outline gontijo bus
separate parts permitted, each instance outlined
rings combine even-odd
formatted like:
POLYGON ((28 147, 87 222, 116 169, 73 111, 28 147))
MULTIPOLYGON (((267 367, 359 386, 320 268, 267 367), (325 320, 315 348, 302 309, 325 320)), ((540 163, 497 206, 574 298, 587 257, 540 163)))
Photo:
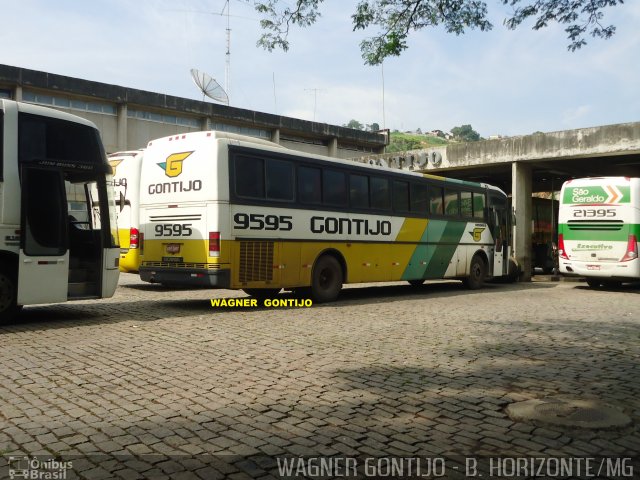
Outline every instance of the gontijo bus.
POLYGON ((143 150, 118 152, 108 155, 108 160, 113 170, 113 176, 118 214, 118 226, 120 250, 120 272, 137 272, 139 264, 139 251, 138 247, 139 231, 139 203, 140 173, 143 150))
POLYGON ((560 201, 558 247, 560 272, 564 274, 585 276, 590 287, 595 287, 601 285, 640 280, 640 261, 638 257, 638 238, 640 238, 640 179, 624 177, 601 177, 569 180, 563 184, 560 201))
POLYGON ((427 279, 460 278, 471 288, 480 288, 487 277, 507 275, 511 247, 507 235, 510 217, 505 193, 485 184, 469 183, 292 151, 268 141, 222 132, 198 132, 162 138, 149 143, 144 155, 141 179, 141 227, 142 241, 140 275, 143 280, 171 285, 202 285, 243 290, 253 296, 274 296, 281 288, 306 291, 317 303, 336 299, 343 283, 405 280, 418 285, 427 279))
POLYGON ((56 110, 0 99, 0 319, 5 320, 14 316, 23 305, 112 296, 118 283, 118 248, 115 204, 109 191, 112 187, 111 172, 97 129, 91 122, 56 110))

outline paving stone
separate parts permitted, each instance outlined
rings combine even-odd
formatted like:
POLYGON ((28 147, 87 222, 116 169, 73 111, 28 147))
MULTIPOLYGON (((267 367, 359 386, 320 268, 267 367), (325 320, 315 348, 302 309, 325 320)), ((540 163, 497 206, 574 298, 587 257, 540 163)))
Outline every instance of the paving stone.
MULTIPOLYGON (((144 283, 125 273, 114 299, 24 308, 23 321, 3 327, 0 349, 0 449, 5 453, 45 450, 52 454, 69 453, 137 454, 154 458, 148 478, 241 478, 243 473, 228 467, 188 462, 212 455, 290 454, 341 455, 439 455, 446 453, 593 455, 606 451, 636 453, 640 450, 640 384, 629 380, 640 377, 639 325, 627 313, 638 311, 640 298, 633 289, 592 291, 572 282, 520 284, 492 284, 480 292, 465 292, 454 282, 432 282, 419 293, 398 284, 355 289, 347 287, 338 302, 309 309, 213 310, 208 299, 245 296, 239 292, 194 289, 170 290, 144 283), (512 402, 563 394, 609 401, 632 417, 633 425, 621 431, 577 432, 510 421, 503 409, 512 402)), ((98 478, 134 476, 133 470, 114 458, 110 467, 86 466, 98 478)), ((273 472, 254 469, 252 476, 268 478, 273 472)))

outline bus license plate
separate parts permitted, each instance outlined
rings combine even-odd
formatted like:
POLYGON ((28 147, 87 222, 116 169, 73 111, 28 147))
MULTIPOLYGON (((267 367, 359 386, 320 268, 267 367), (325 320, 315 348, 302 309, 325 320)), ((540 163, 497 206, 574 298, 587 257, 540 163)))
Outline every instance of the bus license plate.
POLYGON ((600 270, 600 265, 587 265, 587 269, 590 270, 600 270))
POLYGON ((168 263, 183 263, 183 257, 162 257, 162 261, 168 263))

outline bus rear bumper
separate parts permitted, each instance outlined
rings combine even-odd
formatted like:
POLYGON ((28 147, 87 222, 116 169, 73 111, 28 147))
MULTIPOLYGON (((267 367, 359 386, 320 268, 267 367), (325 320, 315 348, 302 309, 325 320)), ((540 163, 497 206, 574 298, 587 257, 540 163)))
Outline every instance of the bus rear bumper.
POLYGON ((230 288, 230 270, 226 269, 213 270, 201 269, 177 269, 157 267, 148 267, 140 266, 139 273, 142 280, 151 283, 159 283, 167 285, 186 286, 199 286, 215 288, 230 288))
POLYGON ((587 262, 567 261, 560 261, 560 273, 566 276, 572 276, 593 277, 617 281, 634 281, 640 279, 640 260, 636 259, 631 261, 620 263, 613 263, 609 264, 605 263, 593 264, 587 262))

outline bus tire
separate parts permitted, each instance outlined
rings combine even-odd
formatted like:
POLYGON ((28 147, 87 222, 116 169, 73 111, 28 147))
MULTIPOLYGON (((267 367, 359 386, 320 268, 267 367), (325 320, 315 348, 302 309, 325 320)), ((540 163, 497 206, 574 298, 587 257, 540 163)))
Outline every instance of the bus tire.
POLYGON ((464 279, 463 282, 467 288, 473 290, 482 288, 485 282, 487 273, 487 266, 484 260, 478 255, 474 255, 471 261, 470 267, 469 276, 464 279))
POLYGON ((0 271, 0 323, 8 322, 14 319, 21 309, 23 307, 17 305, 17 283, 15 279, 15 275, 5 271, 0 271))
POLYGON ((274 297, 279 294, 282 288, 266 288, 262 289, 254 288, 247 288, 242 290, 250 296, 255 298, 259 300, 269 299, 274 297))
POLYGON ((591 288, 595 289, 599 288, 602 282, 599 280, 595 278, 586 278, 587 285, 591 288))
POLYGON ((330 302, 336 300, 342 287, 343 281, 343 272, 340 263, 332 255, 322 255, 316 262, 313 269, 312 276, 311 295, 314 302, 319 303, 330 302))

